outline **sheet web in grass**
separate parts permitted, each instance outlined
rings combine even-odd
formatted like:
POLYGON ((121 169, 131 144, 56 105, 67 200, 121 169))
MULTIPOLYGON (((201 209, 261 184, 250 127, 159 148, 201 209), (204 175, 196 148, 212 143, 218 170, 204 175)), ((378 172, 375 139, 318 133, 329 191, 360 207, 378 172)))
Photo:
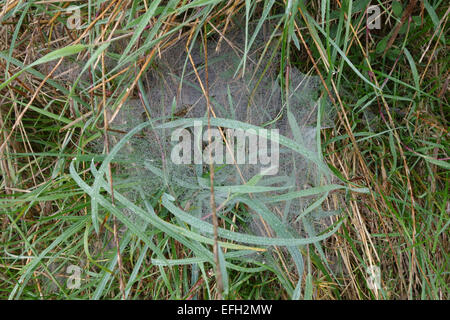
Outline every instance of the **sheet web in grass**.
MULTIPOLYGON (((247 54, 244 74, 240 64, 244 57, 245 39, 241 31, 227 34, 228 41, 222 41, 220 50, 216 50, 217 40, 208 40, 208 73, 210 101, 215 114, 211 120, 211 127, 220 129, 225 158, 230 151, 225 142, 228 130, 259 129, 278 130, 278 162, 275 174, 267 174, 267 163, 227 163, 214 165, 215 206, 225 226, 219 233, 221 238, 248 245, 267 248, 278 246, 285 247, 294 258, 298 271, 302 271, 301 245, 320 242, 334 232, 330 217, 336 211, 327 211, 324 204, 329 192, 341 186, 331 184, 333 178, 317 150, 317 128, 333 126, 333 114, 327 100, 320 97, 320 83, 317 77, 304 74, 294 67, 289 68, 288 90, 280 88, 279 55, 275 36, 269 44, 269 34, 261 31, 247 54), (318 127, 317 113, 322 110, 318 127)), ((186 42, 182 40, 177 44, 164 51, 146 76, 146 106, 142 106, 142 100, 130 100, 124 105, 113 123, 112 128, 128 132, 140 124, 143 128, 126 141, 113 158, 120 164, 115 183, 129 182, 131 186, 125 193, 130 200, 138 202, 142 195, 152 195, 163 189, 162 205, 176 217, 178 226, 208 237, 212 235, 209 165, 190 162, 182 164, 173 163, 172 150, 180 141, 172 139, 175 129, 185 128, 192 138, 192 149, 195 149, 195 130, 200 126, 202 133, 207 133, 206 100, 198 78, 205 84, 205 59, 202 44, 196 40, 190 50, 195 69, 186 53, 186 42), (141 123, 150 120, 146 125, 141 123)), ((207 147, 208 140, 206 139, 196 146, 203 153, 207 147)), ((245 144, 246 160, 250 159, 251 143, 245 144)), ((119 142, 123 135, 112 134, 112 144, 119 142)), ((273 134, 265 138, 268 146, 277 135, 273 134)), ((135 220, 129 207, 126 213, 135 220)))

